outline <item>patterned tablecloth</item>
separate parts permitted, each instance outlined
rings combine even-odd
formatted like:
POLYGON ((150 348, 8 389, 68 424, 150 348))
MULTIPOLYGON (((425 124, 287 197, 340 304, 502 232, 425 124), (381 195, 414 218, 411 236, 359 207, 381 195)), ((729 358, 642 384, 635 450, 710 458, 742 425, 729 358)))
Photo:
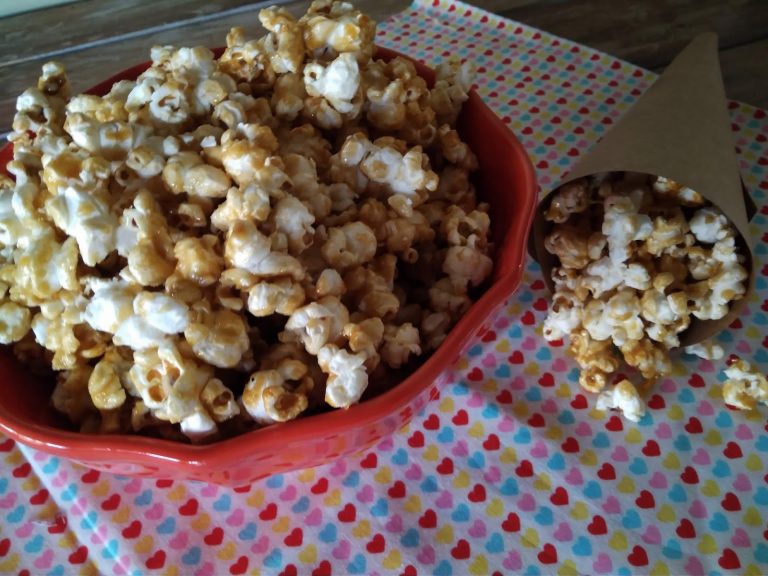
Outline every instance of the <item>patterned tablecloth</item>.
MULTIPOLYGON (((0 573, 53 574, 278 574, 465 573, 588 574, 755 574, 768 572, 768 430, 765 409, 750 414, 727 410, 720 397, 721 365, 683 356, 677 358, 673 376, 659 383, 648 400, 649 412, 638 425, 590 409, 594 400, 579 393, 576 370, 561 348, 548 347, 539 334, 548 299, 537 265, 530 263, 520 289, 499 309, 455 369, 456 379, 413 423, 366 453, 313 469, 279 475, 235 491, 207 484, 129 479, 91 471, 0 438, 0 573)), ((592 50, 450 0, 417 1, 407 11, 380 25, 379 42, 434 64, 451 53, 477 62, 480 93, 523 141, 534 162, 542 188, 549 188, 627 109, 654 79, 652 74, 592 50)), ((768 122, 765 111, 731 102, 733 128, 747 185, 761 210, 752 220, 758 273, 756 294, 742 318, 717 337, 728 353, 736 353, 768 371, 768 201, 768 122)))

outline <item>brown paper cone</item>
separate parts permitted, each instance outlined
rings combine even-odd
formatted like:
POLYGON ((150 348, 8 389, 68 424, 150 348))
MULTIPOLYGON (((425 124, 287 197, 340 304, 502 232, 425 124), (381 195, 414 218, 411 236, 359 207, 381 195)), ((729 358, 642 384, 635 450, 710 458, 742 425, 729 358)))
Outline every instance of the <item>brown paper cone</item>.
MULTIPOLYGON (((717 51, 717 36, 711 32, 696 37, 675 59, 658 79, 605 137, 576 164, 562 184, 578 178, 603 172, 638 172, 669 178, 696 191, 722 210, 740 232, 743 252, 748 260, 744 265, 750 272, 746 296, 731 305, 729 315, 718 321, 696 321, 680 336, 681 344, 686 345, 703 340, 723 329, 739 315, 754 290, 753 259, 749 240, 748 221, 755 207, 743 186, 737 163, 717 51)), ((551 271, 558 260, 544 249, 544 239, 550 226, 543 216, 551 200, 551 191, 541 202, 535 216, 530 245, 532 256, 541 264, 547 284, 552 290, 551 271)))

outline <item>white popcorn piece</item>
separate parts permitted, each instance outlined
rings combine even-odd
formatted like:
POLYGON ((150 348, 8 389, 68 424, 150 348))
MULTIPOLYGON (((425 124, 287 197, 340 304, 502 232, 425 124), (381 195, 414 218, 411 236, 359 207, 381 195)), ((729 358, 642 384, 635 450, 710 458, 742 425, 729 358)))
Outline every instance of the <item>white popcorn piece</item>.
POLYGON ((364 367, 365 359, 363 353, 352 354, 332 344, 327 344, 318 351, 318 362, 323 370, 328 376, 326 387, 325 402, 336 408, 346 408, 359 401, 368 384, 368 375, 364 367))
POLYGON ((319 64, 311 63, 304 66, 304 81, 307 92, 310 96, 320 96, 324 98, 340 113, 350 113, 354 108, 353 99, 356 95, 360 84, 360 74, 357 61, 352 53, 343 53, 326 67, 319 64))
POLYGON ((636 389, 629 380, 624 379, 613 387, 602 391, 599 395, 596 402, 596 408, 599 410, 619 410, 629 421, 638 422, 645 414, 646 408, 636 389))
POLYGON ((28 308, 9 301, 3 301, 0 305, 0 344, 10 344, 19 341, 28 333, 31 328, 31 313, 28 308))
POLYGON ((297 340, 302 343, 307 351, 313 355, 318 355, 321 348, 327 344, 335 344, 342 334, 344 326, 349 322, 349 312, 336 296, 326 296, 315 302, 313 302, 295 310, 286 323, 285 330, 280 336, 282 342, 297 340))
POLYGON ((147 292, 141 292, 134 299, 132 305, 134 313, 141 317, 149 326, 167 335, 183 333, 189 323, 189 310, 186 304, 175 299, 163 293, 147 292))
POLYGON ((561 339, 569 335, 582 325, 583 303, 571 292, 562 290, 558 290, 553 297, 548 314, 544 321, 543 332, 545 339, 551 342, 561 339))
POLYGON ((283 422, 294 419, 307 409, 308 405, 307 393, 311 388, 311 381, 307 378, 307 366, 296 360, 285 359, 280 362, 276 369, 262 370, 252 374, 243 393, 242 403, 249 416, 256 422, 262 425, 267 425, 276 422, 283 422))
POLYGON ((134 307, 133 302, 139 290, 136 286, 121 280, 105 280, 93 278, 87 280, 86 284, 93 293, 86 307, 83 318, 93 329, 113 334, 117 332, 119 327, 134 314, 134 307))
POLYGON ((748 362, 739 358, 724 371, 727 378, 722 389, 725 403, 743 410, 753 410, 759 403, 768 404, 768 379, 748 362))
POLYGON ((718 360, 724 358, 724 350, 720 345, 710 340, 706 340, 684 347, 684 351, 688 354, 697 356, 704 359, 711 360, 718 360))
POLYGON ((136 350, 143 350, 157 347, 162 345, 167 338, 167 334, 151 325, 147 320, 140 316, 132 315, 120 324, 113 336, 113 342, 119 346, 126 346, 136 350))
POLYGON ((707 244, 713 244, 717 242, 733 235, 733 231, 726 216, 716 209, 711 207, 707 207, 699 209, 695 212, 689 223, 691 231, 694 235, 697 241, 707 244))

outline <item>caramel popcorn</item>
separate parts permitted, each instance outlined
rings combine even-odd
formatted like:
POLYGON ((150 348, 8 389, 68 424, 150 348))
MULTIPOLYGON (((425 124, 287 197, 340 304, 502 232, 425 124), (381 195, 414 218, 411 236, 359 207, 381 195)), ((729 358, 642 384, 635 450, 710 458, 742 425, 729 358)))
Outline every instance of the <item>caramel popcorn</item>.
MULTIPOLYGON (((150 66, 134 80, 118 81, 106 95, 70 95, 69 81, 61 64, 45 63, 38 84, 19 96, 14 124, 14 157, 0 177, 0 343, 13 346, 19 357, 38 364, 48 362, 57 375, 52 404, 84 432, 142 433, 207 442, 252 427, 284 422, 327 407, 348 408, 362 399, 370 383, 393 382, 439 345, 492 273, 489 206, 478 202, 470 177, 479 162, 456 130, 456 119, 471 87, 471 66, 452 59, 438 67, 432 89, 408 59, 374 59, 375 24, 347 1, 315 0, 300 19, 279 7, 264 8, 258 16, 267 34, 255 39, 243 28, 232 28, 221 57, 204 47, 153 46, 150 66)), ((726 236, 718 232, 712 250, 725 263, 707 275, 695 264, 714 306, 727 295, 727 280, 735 275, 726 236)), ((703 211, 691 228, 692 235, 709 226, 710 216, 703 211)), ((590 255, 607 241, 591 237, 582 242, 590 255)), ((564 316, 553 330, 577 325, 564 316)))
MULTIPOLYGON (((680 337, 694 320, 718 320, 728 313, 731 303, 745 295, 748 273, 736 241, 738 233, 725 216, 696 193, 670 180, 632 173, 615 173, 582 178, 561 186, 554 194, 543 217, 554 224, 545 239, 545 249, 558 258, 559 265, 551 270, 555 291, 542 332, 548 341, 570 338, 569 350, 581 368, 580 385, 590 392, 603 392, 623 358, 649 384, 671 372, 670 351, 680 346, 680 337)), ((599 396, 598 409, 619 408, 627 418, 636 419, 642 415, 642 402, 629 381, 625 380, 599 396)), ((687 352, 710 358, 722 357, 722 349, 708 342, 686 348, 687 352)))

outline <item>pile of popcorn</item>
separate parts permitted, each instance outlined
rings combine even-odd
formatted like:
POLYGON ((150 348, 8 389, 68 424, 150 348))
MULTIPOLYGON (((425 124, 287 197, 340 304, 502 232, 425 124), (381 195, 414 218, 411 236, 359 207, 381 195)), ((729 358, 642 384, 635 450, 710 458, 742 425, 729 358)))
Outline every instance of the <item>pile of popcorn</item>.
POLYGON ((478 161, 454 128, 470 87, 468 67, 452 60, 439 67, 431 90, 408 59, 374 60, 375 23, 347 2, 316 0, 298 21, 282 8, 270 7, 259 12, 267 34, 258 40, 233 27, 219 59, 208 48, 153 47, 150 67, 134 81, 119 81, 105 96, 71 94, 63 67, 47 63, 37 85, 19 96, 13 128, 14 157, 0 181, 0 343, 12 344, 18 357, 33 366, 48 365, 57 373, 53 404, 85 432, 147 432, 173 438, 212 439, 261 425, 286 421, 325 405, 344 409, 359 401, 370 382, 396 382, 419 358, 438 347, 454 323, 471 305, 470 295, 491 275, 488 205, 478 202, 469 177, 478 161))
MULTIPOLYGON (((569 337, 569 351, 581 368, 579 383, 585 390, 599 394, 598 409, 620 409, 628 419, 639 420, 646 410, 635 387, 626 379, 616 386, 606 387, 623 362, 639 371, 647 386, 671 372, 670 350, 680 346, 680 335, 694 320, 719 320, 728 314, 730 303, 744 296, 748 274, 737 241, 738 232, 718 209, 694 191, 665 178, 626 172, 595 175, 565 184, 555 192, 544 216, 553 225, 545 240, 545 248, 560 261, 552 271, 555 293, 542 331, 549 342, 569 337)), ((689 347, 688 352, 711 357, 717 352, 704 345, 689 347)))

